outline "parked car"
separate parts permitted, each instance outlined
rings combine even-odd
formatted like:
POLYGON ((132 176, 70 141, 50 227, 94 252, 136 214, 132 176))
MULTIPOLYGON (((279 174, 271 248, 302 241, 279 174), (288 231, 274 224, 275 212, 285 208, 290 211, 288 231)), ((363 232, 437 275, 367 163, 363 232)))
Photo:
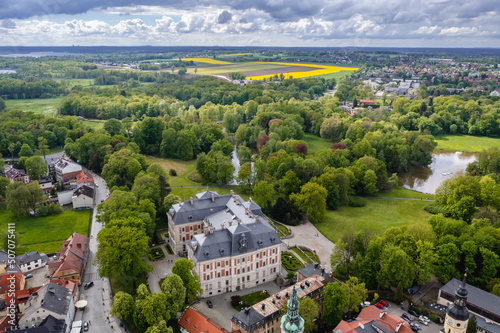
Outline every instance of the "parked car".
POLYGON ((94 284, 94 282, 92 281, 87 282, 84 286, 84 288, 85 290, 93 286, 94 284))
POLYGON ((420 325, 419 325, 415 323, 410 323, 411 329, 415 332, 416 332, 421 329, 420 325))
POLYGON ((412 309, 408 309, 408 313, 416 317, 420 316, 412 309))
POLYGON ((206 303, 209 308, 213 308, 213 304, 212 303, 210 300, 207 300, 206 303))
POLYGON ((370 302, 366 301, 365 302, 361 302, 361 306, 364 308, 365 307, 370 306, 370 302))
POLYGON ((84 331, 88 331, 89 329, 89 325, 87 321, 85 321, 83 325, 83 329, 84 331))
POLYGON ((428 326, 430 324, 428 323, 430 322, 426 321, 420 317, 419 316, 418 321, 424 325, 428 326))
POLYGON ((384 306, 382 304, 378 303, 376 303, 375 306, 380 309, 384 309, 384 306))
POLYGON ((380 303, 386 307, 389 307, 389 305, 386 301, 382 300, 380 300, 379 303, 380 303))
POLYGON ((421 315, 420 314, 419 319, 422 319, 423 321, 430 322, 430 320, 427 316, 421 315))
POLYGON ((26 279, 31 278, 34 276, 30 273, 25 276, 26 279))
POLYGON ((412 322, 412 318, 408 315, 409 314, 403 313, 401 317, 405 320, 410 323, 412 322))

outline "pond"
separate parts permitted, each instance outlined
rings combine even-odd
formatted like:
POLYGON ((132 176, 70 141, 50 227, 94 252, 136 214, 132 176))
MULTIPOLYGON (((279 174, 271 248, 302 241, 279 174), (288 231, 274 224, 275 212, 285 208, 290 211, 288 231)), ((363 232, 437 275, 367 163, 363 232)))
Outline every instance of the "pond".
POLYGON ((416 167, 410 167, 407 173, 398 175, 399 177, 399 185, 420 192, 434 194, 439 185, 445 180, 454 176, 454 174, 461 170, 465 170, 468 164, 478 159, 478 153, 454 152, 439 150, 435 150, 433 153, 433 162, 427 167, 418 166, 416 167))

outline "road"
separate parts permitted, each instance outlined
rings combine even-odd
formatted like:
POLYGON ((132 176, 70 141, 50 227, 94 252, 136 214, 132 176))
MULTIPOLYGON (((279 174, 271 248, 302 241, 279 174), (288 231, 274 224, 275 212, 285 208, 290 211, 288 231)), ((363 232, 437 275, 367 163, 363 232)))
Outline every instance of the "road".
MULTIPOLYGON (((75 320, 79 320, 90 321, 89 332, 109 333, 116 332, 126 332, 123 328, 119 326, 119 320, 114 316, 109 316, 109 311, 112 305, 112 295, 108 278, 101 278, 98 273, 97 267, 93 263, 94 258, 97 251, 97 235, 103 226, 100 222, 97 222, 97 210, 94 208, 92 219, 89 248, 90 248, 89 256, 85 272, 80 289, 80 298, 89 301, 84 311, 78 310, 75 316, 75 320), (85 283, 93 280, 95 285, 86 290, 84 288, 85 283)), ((93 175, 96 186, 95 203, 96 207, 100 202, 108 197, 109 191, 103 178, 91 172, 89 172, 93 175)))

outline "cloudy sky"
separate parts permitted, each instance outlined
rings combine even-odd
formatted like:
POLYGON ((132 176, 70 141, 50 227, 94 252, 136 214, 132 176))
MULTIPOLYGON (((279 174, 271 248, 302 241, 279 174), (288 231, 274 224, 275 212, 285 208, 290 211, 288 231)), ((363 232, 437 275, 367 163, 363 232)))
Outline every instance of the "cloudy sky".
POLYGON ((500 17, 498 1, 494 0, 271 0, 140 0, 136 2, 129 0, 0 0, 0 45, 22 46, 115 45, 131 46, 140 45, 175 46, 183 45, 260 46, 312 46, 325 47, 346 46, 369 47, 385 46, 418 47, 500 47, 500 17))

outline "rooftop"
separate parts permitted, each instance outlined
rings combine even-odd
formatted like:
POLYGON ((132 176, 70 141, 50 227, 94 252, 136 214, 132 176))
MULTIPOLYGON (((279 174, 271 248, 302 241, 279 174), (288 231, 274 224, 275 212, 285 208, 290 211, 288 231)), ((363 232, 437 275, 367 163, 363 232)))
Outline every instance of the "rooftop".
POLYGON ((203 314, 190 307, 188 308, 178 322, 184 328, 190 333, 230 333, 220 325, 211 319, 207 317, 203 314))
POLYGON ((5 173, 5 177, 9 178, 10 179, 14 179, 19 177, 23 177, 27 176, 26 172, 23 170, 18 169, 14 168, 12 168, 6 172, 5 173))

